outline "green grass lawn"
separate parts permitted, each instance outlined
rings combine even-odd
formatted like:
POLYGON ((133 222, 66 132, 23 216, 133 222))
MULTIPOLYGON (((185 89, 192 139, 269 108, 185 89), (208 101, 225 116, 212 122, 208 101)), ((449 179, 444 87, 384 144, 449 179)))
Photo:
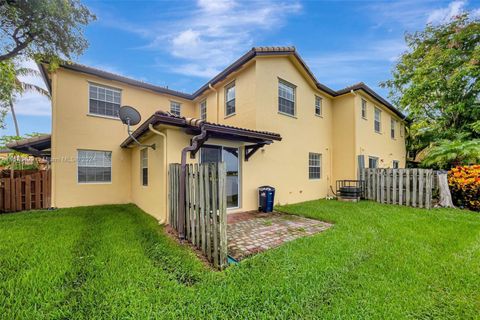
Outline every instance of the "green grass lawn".
POLYGON ((421 318, 471 319, 480 317, 480 215, 466 211, 450 210, 423 210, 365 202, 354 204, 323 200, 281 207, 279 210, 336 223, 333 228, 316 236, 300 239, 248 259, 222 272, 212 271, 203 265, 188 248, 182 247, 165 235, 162 228, 151 218, 133 205, 74 208, 48 212, 32 212, 0 216, 0 318, 16 319, 199 318, 350 318, 382 319, 421 318))

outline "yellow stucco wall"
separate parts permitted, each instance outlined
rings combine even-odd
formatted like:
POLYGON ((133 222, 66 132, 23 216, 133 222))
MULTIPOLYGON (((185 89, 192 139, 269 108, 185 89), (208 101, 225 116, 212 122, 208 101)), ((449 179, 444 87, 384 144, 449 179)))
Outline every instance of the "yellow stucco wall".
POLYGON ((245 143, 210 139, 206 144, 213 144, 239 147, 241 156, 240 169, 240 207, 236 211, 257 209, 257 188, 262 185, 273 185, 277 190, 275 203, 287 204, 326 197, 337 179, 352 179, 356 178, 357 154, 364 154, 366 163, 370 154, 384 160, 379 166, 391 166, 391 160, 399 160, 402 167, 405 163, 405 149, 404 138, 399 132, 395 141, 390 138, 390 117, 394 114, 362 92, 350 93, 334 98, 316 88, 293 57, 265 56, 256 58, 193 101, 184 100, 116 82, 103 80, 86 74, 60 69, 52 76, 53 96, 52 136, 53 178, 53 205, 58 207, 133 202, 161 221, 166 220, 168 208, 166 181, 166 169, 169 163, 179 163, 182 149, 188 145, 191 137, 178 128, 160 126, 156 128, 166 135, 166 145, 163 137, 150 133, 142 138, 142 143, 155 143, 157 148, 148 151, 149 171, 149 186, 142 186, 140 179, 140 147, 136 146, 123 150, 118 146, 127 136, 126 128, 119 120, 88 115, 88 81, 122 89, 121 104, 134 106, 141 112, 143 121, 157 110, 169 110, 171 100, 182 103, 182 115, 189 117, 200 117, 200 101, 207 100, 207 121, 240 127, 280 133, 283 139, 261 149, 246 163, 243 159, 245 143), (76 158, 78 149, 86 149, 112 151, 112 182, 105 184, 77 184, 77 169, 76 158), (286 80, 296 86, 296 113, 293 117, 278 113, 278 79, 286 80), (308 162, 309 152, 322 154, 322 177, 311 181, 308 176, 308 162), (225 86, 233 81, 236 87, 236 114, 225 118, 225 86), (382 135, 373 130, 373 105, 382 108, 382 135), (361 119, 361 97, 367 98, 369 107, 367 120, 361 119), (315 95, 322 98, 322 116, 315 115, 315 95))
POLYGON ((121 104, 135 106, 142 115, 142 121, 158 110, 170 110, 170 100, 182 102, 182 113, 187 116, 194 116, 195 112, 192 102, 159 94, 146 90, 76 72, 58 69, 52 79, 53 92, 52 110, 52 205, 58 207, 66 207, 114 203, 127 203, 132 201, 131 192, 131 156, 129 150, 121 149, 120 144, 127 136, 127 128, 118 119, 89 115, 88 90, 89 82, 121 89, 121 104), (112 151, 112 183, 86 183, 82 184, 77 182, 77 149, 112 151))
POLYGON ((404 169, 406 161, 406 155, 405 140, 403 126, 403 122, 398 116, 382 105, 372 99, 368 95, 358 92, 355 97, 355 139, 355 155, 364 155, 366 167, 368 164, 368 156, 379 157, 378 167, 383 168, 392 168, 393 159, 399 161, 399 167, 404 169), (381 128, 380 133, 375 132, 374 127, 374 110, 375 106, 381 110, 381 128), (361 107, 362 99, 367 100, 367 117, 363 118, 361 114, 361 107), (395 131, 395 139, 391 139, 390 131, 392 118, 397 121, 395 131))

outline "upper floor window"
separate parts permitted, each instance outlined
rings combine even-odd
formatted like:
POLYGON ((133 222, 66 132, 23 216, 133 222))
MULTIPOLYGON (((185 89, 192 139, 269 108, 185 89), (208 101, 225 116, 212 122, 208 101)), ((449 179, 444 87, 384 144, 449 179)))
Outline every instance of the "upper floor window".
POLYGON ((398 169, 399 167, 399 161, 397 160, 393 160, 392 164, 392 168, 394 169, 398 169))
POLYGON ((309 179, 320 179, 321 177, 321 154, 315 153, 309 153, 309 179))
POLYGON ((99 115, 113 117, 118 117, 118 112, 120 107, 121 99, 121 90, 102 86, 89 83, 89 113, 99 115))
POLYGON ((235 114, 236 110, 235 105, 236 96, 235 91, 235 84, 234 82, 225 87, 225 115, 227 116, 235 114))
POLYGON ((279 79, 278 90, 278 108, 279 112, 287 114, 295 117, 295 86, 279 79))
POLYGON ((375 107, 375 113, 374 124, 374 128, 375 132, 380 133, 381 131, 381 111, 380 109, 375 107))
POLYGON ((148 148, 145 148, 140 151, 140 157, 141 177, 141 181, 143 186, 148 186, 148 148))
POLYGON ((367 117, 367 101, 364 99, 362 99, 361 102, 361 114, 362 118, 366 119, 367 117))
POLYGON ((378 157, 369 156, 369 168, 378 168, 378 157))
POLYGON ((200 118, 205 121, 207 118, 207 104, 206 100, 205 100, 200 103, 200 118))
POLYGON ((396 125, 397 121, 392 118, 391 121, 391 138, 394 139, 395 139, 396 135, 396 125))
POLYGON ((180 116, 181 114, 181 104, 177 102, 171 101, 170 104, 170 111, 173 115, 180 116))
POLYGON ((400 124, 400 136, 403 137, 404 137, 404 125, 402 124, 400 124))
POLYGON ((112 164, 111 160, 112 152, 110 151, 79 150, 78 149, 77 160, 78 170, 77 174, 78 182, 83 183, 111 182, 111 168, 112 164))
POLYGON ((315 115, 320 116, 322 116, 322 107, 323 99, 321 97, 317 96, 315 96, 315 115))

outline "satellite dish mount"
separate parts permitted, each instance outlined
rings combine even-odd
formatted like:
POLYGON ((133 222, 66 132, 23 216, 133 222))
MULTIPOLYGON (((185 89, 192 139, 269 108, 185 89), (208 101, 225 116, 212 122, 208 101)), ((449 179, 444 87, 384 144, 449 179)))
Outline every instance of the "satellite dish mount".
POLYGON ((140 143, 132 134, 132 132, 130 126, 133 125, 137 125, 141 120, 141 116, 139 112, 134 108, 130 106, 122 106, 119 110, 119 116, 123 124, 126 124, 128 128, 128 134, 131 139, 139 146, 144 147, 151 147, 154 151, 156 147, 155 144, 148 145, 140 143))

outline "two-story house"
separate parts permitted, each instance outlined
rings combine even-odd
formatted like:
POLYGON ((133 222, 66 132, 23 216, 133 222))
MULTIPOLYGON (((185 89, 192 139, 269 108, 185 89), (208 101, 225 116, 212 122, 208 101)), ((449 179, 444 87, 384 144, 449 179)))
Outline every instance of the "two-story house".
POLYGON ((404 116, 388 102, 362 83, 338 91, 332 90, 319 82, 293 47, 261 47, 252 49, 192 94, 179 92, 77 64, 64 65, 53 72, 48 72, 48 65, 40 65, 52 98, 52 123, 51 144, 52 166, 52 206, 65 207, 117 203, 134 203, 161 221, 167 218, 167 197, 168 163, 180 163, 182 150, 190 145, 192 137, 199 134, 198 122, 189 118, 203 119, 208 125, 208 138, 190 162, 225 161, 227 165, 227 201, 230 212, 258 209, 258 186, 269 185, 276 187, 276 203, 293 203, 326 197, 338 179, 356 179, 360 155, 367 167, 405 167, 404 116), (142 122, 136 126, 133 134, 143 145, 155 144, 155 149, 139 145, 128 136, 126 126, 118 119, 118 109, 124 105, 134 106, 141 114, 142 122))

